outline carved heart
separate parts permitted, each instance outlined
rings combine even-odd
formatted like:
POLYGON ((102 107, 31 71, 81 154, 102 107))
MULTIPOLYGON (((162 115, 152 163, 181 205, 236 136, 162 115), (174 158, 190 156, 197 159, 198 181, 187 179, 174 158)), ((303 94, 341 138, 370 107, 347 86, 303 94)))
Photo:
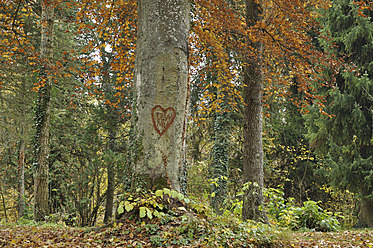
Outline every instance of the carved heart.
POLYGON ((175 109, 171 107, 164 109, 159 105, 156 105, 152 110, 152 111, 151 115, 154 127, 158 134, 162 136, 167 130, 170 127, 174 120, 176 115, 175 109))

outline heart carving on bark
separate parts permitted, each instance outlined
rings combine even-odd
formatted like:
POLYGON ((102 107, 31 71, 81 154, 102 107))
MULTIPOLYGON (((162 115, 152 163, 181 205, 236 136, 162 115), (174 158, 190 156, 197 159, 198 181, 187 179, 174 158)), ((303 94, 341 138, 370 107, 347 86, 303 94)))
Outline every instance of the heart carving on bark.
POLYGON ((161 136, 164 134, 174 121, 176 114, 175 109, 171 107, 164 109, 159 105, 158 105, 154 107, 153 107, 151 115, 154 127, 158 134, 161 136))

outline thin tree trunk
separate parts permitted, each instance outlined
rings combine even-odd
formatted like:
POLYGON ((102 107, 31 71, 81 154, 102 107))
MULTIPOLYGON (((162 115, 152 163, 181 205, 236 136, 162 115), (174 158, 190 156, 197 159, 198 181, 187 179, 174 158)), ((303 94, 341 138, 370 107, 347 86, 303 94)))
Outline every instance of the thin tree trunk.
POLYGON ((34 219, 37 221, 42 221, 45 217, 49 215, 49 194, 48 190, 49 170, 48 160, 50 149, 49 143, 50 127, 51 95, 51 90, 52 78, 50 69, 53 49, 53 39, 54 9, 52 4, 49 0, 42 1, 41 34, 41 53, 40 57, 42 61, 42 66, 40 69, 40 75, 42 87, 39 90, 39 96, 36 109, 35 118, 35 123, 36 131, 34 153, 34 193, 35 197, 34 214, 34 219))
MULTIPOLYGON (((107 190, 106 203, 105 208, 104 223, 108 223, 111 219, 113 215, 114 194, 115 192, 115 168, 114 170, 115 164, 114 165, 115 160, 113 158, 109 158, 109 160, 107 163, 107 190)), ((108 150, 111 151, 110 156, 115 150, 115 146, 116 130, 115 132, 116 127, 116 123, 115 122, 115 127, 111 127, 112 129, 113 130, 109 130, 109 141, 108 150)))
MULTIPOLYGON (((2 199, 2 203, 4 211, 5 218, 6 224, 8 221, 8 219, 6 207, 5 200, 3 192, 3 187, 0 187, 0 191, 2 199)), ((4 186, 4 183, 3 184, 4 186)))
MULTIPOLYGON (((257 53, 256 58, 251 58, 246 61, 246 65, 244 69, 244 87, 243 91, 244 109, 243 142, 243 183, 248 184, 244 194, 243 203, 242 217, 245 221, 247 219, 267 221, 263 207, 263 180, 264 182, 263 161, 262 132, 262 82, 261 61, 260 57, 262 49, 262 45, 260 42, 252 43, 249 41, 257 53)), ((255 0, 246 0, 246 21, 248 26, 251 26, 260 20, 260 7, 255 0)))
POLYGON ((19 166, 19 193, 18 212, 18 219, 22 218, 24 214, 25 206, 25 180, 24 176, 25 170, 25 142, 23 138, 24 133, 23 128, 22 126, 21 129, 21 138, 19 150, 18 164, 19 166))
POLYGON ((213 174, 213 180, 215 180, 212 191, 215 195, 211 200, 211 205, 216 213, 222 214, 222 210, 224 202, 227 192, 228 176, 229 154, 230 127, 228 112, 228 106, 226 93, 218 90, 217 94, 219 98, 223 98, 223 102, 220 105, 221 109, 215 113, 214 126, 213 148, 212 152, 213 174))
MULTIPOLYGON (((106 128, 109 134, 106 149, 107 161, 106 159, 107 175, 107 182, 106 199, 104 219, 104 223, 108 223, 111 219, 113 215, 113 210, 115 187, 115 159, 113 158, 116 148, 116 138, 118 126, 118 121, 119 119, 117 110, 113 107, 109 105, 106 105, 105 118, 106 116, 106 128)), ((114 91, 111 84, 110 69, 110 64, 112 57, 112 53, 106 52, 104 48, 102 48, 101 53, 103 57, 103 68, 102 73, 103 75, 102 80, 103 88, 105 95, 109 100, 113 101, 115 92, 114 91)), ((103 44, 104 42, 102 39, 101 41, 103 44)))
POLYGON ((135 100, 133 106, 134 111, 133 120, 135 127, 135 137, 136 143, 134 147, 133 157, 135 169, 135 182, 144 184, 142 186, 150 189, 168 187, 181 191, 181 175, 184 165, 186 121, 188 70, 188 40, 190 21, 190 0, 138 0, 138 35, 136 51, 135 82, 135 100))
MULTIPOLYGON (((25 125, 24 121, 20 121, 20 128, 19 133, 21 138, 20 141, 18 160, 19 172, 19 192, 18 213, 18 219, 21 219, 23 217, 25 209, 25 155, 25 125)), ((26 90, 26 83, 23 79, 22 86, 22 90, 21 92, 23 93, 21 97, 20 112, 21 116, 26 116, 26 110, 24 105, 26 90)))
POLYGON ((114 177, 114 165, 111 163, 110 162, 107 166, 107 170, 108 176, 107 181, 108 181, 106 201, 105 209, 104 222, 105 223, 109 222, 111 219, 113 215, 113 211, 114 195, 115 186, 114 177))

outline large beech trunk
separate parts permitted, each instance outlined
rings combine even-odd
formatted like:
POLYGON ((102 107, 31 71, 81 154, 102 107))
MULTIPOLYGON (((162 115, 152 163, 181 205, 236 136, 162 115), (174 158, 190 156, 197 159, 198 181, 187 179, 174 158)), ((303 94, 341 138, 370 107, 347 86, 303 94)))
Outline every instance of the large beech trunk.
MULTIPOLYGON (((261 42, 252 43, 248 41, 252 47, 256 50, 257 54, 256 58, 248 58, 244 70, 244 83, 243 96, 244 104, 243 147, 243 183, 247 183, 248 187, 245 191, 243 202, 242 218, 245 220, 248 219, 266 221, 266 217, 263 210, 263 179, 264 175, 263 168, 262 126, 262 112, 263 108, 262 99, 262 74, 260 57, 262 46, 261 42)), ((260 18, 260 7, 255 0, 246 0, 246 21, 248 26, 254 25, 260 18)))
POLYGON ((138 37, 136 51, 135 82, 135 95, 133 120, 135 125, 135 138, 137 145, 134 152, 135 174, 135 182, 144 183, 144 187, 151 188, 170 187, 176 190, 180 190, 180 177, 184 164, 184 145, 185 141, 188 71, 188 37, 190 22, 190 0, 138 0, 138 37))
POLYGON ((35 125, 36 131, 34 153, 34 193, 35 197, 34 214, 34 219, 37 221, 42 221, 45 217, 49 215, 49 195, 48 191, 49 169, 48 160, 50 149, 49 139, 50 135, 50 122, 51 100, 51 90, 52 78, 50 69, 53 49, 54 17, 54 9, 52 3, 46 0, 42 1, 41 34, 41 52, 40 56, 42 63, 40 70, 40 75, 42 87, 39 90, 39 96, 36 108, 35 119, 35 125))

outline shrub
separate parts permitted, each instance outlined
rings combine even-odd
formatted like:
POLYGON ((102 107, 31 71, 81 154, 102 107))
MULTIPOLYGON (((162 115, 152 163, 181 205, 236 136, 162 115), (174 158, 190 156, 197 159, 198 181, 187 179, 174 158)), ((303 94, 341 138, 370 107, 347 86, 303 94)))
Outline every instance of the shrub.
POLYGON ((290 198, 286 201, 283 196, 284 194, 281 189, 267 189, 264 194, 267 199, 266 204, 266 210, 272 222, 280 226, 291 228, 292 230, 309 229, 313 229, 319 231, 337 231, 340 227, 338 218, 344 218, 338 213, 334 214, 323 209, 319 206, 320 202, 310 201, 303 202, 303 206, 299 207, 295 206, 294 199, 290 198))

